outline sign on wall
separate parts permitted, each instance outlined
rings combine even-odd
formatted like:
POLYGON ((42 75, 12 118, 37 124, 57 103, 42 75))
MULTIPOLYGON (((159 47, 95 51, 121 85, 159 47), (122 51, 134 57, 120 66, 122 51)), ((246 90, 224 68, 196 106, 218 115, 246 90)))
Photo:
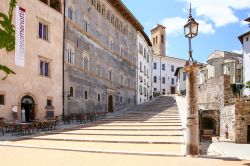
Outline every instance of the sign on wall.
POLYGON ((19 66, 24 67, 25 59, 25 9, 22 8, 18 6, 16 6, 16 31, 15 38, 16 36, 15 43, 15 65, 19 66))

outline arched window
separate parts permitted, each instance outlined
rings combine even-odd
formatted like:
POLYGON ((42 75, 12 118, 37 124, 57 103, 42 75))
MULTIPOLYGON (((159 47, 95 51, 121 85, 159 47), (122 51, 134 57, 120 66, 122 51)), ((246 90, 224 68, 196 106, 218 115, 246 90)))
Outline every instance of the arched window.
POLYGON ((67 50, 67 62, 71 64, 74 64, 74 54, 73 50, 69 47, 67 50))
POLYGON ((84 95, 85 95, 85 99, 88 99, 88 91, 86 89, 84 95))
POLYGON ((83 66, 84 70, 88 70, 89 66, 89 61, 88 57, 84 57, 83 62, 83 66))
POLYGON ((70 90, 69 97, 73 97, 74 93, 73 91, 73 87, 70 87, 70 90))
POLYGON ((107 12, 107 18, 110 22, 111 18, 111 13, 109 9, 107 12))
POLYGON ((73 11, 72 7, 68 7, 68 18, 72 20, 73 20, 73 11))
POLYGON ((96 6, 96 0, 91 0, 92 5, 95 6, 96 6))
POLYGON ((111 16, 111 20, 110 20, 113 25, 114 23, 114 15, 112 14, 111 16))
POLYGON ((102 5, 102 12, 101 12, 104 17, 105 17, 106 12, 106 8, 105 5, 102 5))
POLYGON ((101 5, 100 1, 97 1, 97 6, 96 7, 99 13, 100 12, 101 14, 101 5))

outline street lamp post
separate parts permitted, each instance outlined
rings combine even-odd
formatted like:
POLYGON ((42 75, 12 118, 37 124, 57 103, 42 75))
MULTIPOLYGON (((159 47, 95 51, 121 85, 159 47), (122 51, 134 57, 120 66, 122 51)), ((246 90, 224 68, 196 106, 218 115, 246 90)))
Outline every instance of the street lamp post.
POLYGON ((196 78, 198 67, 197 63, 193 58, 192 54, 192 50, 191 39, 198 35, 198 25, 199 25, 192 16, 191 9, 191 2, 190 4, 190 9, 188 22, 184 25, 184 29, 185 37, 187 37, 189 42, 189 59, 186 64, 184 68, 184 69, 187 74, 187 104, 188 109, 187 118, 187 129, 186 134, 187 154, 190 155, 198 155, 199 153, 199 119, 197 101, 197 85, 196 78))

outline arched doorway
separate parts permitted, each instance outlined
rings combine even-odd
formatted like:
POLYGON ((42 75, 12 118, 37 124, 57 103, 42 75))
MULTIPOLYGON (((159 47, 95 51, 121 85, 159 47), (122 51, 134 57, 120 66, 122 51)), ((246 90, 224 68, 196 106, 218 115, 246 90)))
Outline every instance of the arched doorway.
POLYGON ((108 112, 114 112, 113 107, 113 99, 112 95, 109 95, 108 100, 108 112))
POLYGON ((30 96, 27 95, 25 96, 21 99, 21 108, 24 108, 25 110, 25 116, 26 122, 29 122, 35 119, 35 104, 34 99, 30 96))

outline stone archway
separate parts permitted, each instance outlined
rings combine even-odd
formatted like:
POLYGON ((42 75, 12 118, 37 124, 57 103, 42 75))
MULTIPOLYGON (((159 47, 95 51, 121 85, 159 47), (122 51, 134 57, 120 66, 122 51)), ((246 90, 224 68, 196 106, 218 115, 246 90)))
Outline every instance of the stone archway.
POLYGON ((24 108, 25 110, 25 118, 26 122, 29 122, 35 119, 35 100, 33 99, 34 98, 28 95, 26 95, 22 97, 21 102, 21 108, 24 108))
POLYGON ((217 127, 216 121, 212 118, 207 117, 203 117, 202 122, 202 127, 203 135, 211 135, 211 136, 216 134, 216 125, 217 127))
POLYGON ((108 100, 108 112, 114 112, 113 100, 113 96, 111 95, 109 95, 108 100))

